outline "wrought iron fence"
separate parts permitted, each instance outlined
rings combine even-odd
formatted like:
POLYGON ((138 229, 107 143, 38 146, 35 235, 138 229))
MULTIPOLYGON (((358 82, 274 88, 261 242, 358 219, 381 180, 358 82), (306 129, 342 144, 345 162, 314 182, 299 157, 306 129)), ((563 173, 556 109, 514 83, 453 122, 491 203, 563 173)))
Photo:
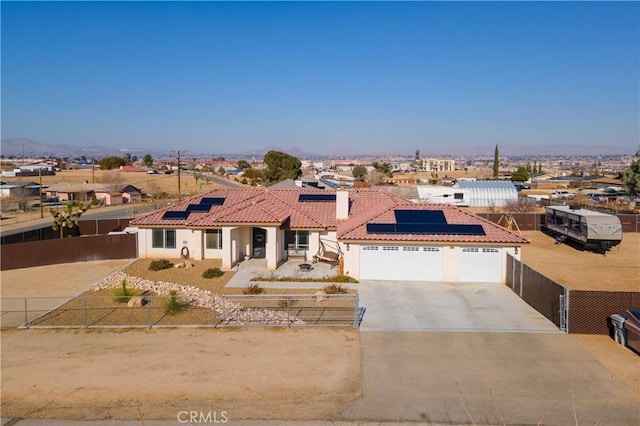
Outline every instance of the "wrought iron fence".
POLYGON ((283 295, 268 294, 264 295, 223 295, 204 300, 188 300, 179 295, 173 300, 168 296, 141 295, 132 298, 100 295, 83 295, 75 297, 1 297, 0 322, 1 328, 150 328, 173 327, 279 327, 287 328, 298 327, 359 327, 363 312, 357 294, 313 295, 309 294, 283 295))

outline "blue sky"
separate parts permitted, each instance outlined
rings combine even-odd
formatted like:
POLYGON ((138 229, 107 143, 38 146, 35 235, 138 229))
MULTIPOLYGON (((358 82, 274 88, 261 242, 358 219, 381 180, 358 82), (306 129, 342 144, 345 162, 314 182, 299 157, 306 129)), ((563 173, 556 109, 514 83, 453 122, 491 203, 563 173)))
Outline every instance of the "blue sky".
POLYGON ((311 153, 437 152, 468 147, 502 145, 614 145, 635 153, 640 133, 640 4, 636 2, 478 2, 277 2, 1 2, 2 138, 23 137, 54 144, 183 149, 196 153, 241 152, 272 146, 285 148, 296 146, 311 153))

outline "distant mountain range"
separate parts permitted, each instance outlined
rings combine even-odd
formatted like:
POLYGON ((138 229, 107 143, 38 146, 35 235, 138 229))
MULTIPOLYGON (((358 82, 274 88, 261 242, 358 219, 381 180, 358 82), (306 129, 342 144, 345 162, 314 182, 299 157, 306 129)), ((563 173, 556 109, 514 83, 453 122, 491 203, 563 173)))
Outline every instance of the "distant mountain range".
MULTIPOLYGON (((0 153, 6 157, 44 157, 102 157, 114 155, 122 156, 126 152, 139 157, 149 154, 156 158, 161 158, 176 155, 173 151, 163 149, 117 148, 98 146, 75 146, 60 144, 48 144, 39 142, 26 138, 10 138, 0 140, 0 153)), ((626 154, 633 155, 638 147, 632 147, 609 145, 588 146, 559 144, 542 146, 530 145, 511 145, 499 146, 500 156, 509 156, 544 155, 548 156, 577 155, 611 155, 626 154)), ((263 149, 241 152, 199 154, 198 157, 214 155, 227 157, 262 158, 270 150, 278 150, 300 158, 309 157, 330 156, 334 153, 309 153, 297 147, 284 148, 268 147, 263 149)), ((418 147, 424 157, 439 155, 474 156, 493 155, 495 145, 490 146, 462 147, 449 147, 445 149, 426 149, 418 147)), ((396 155, 403 154, 412 156, 414 152, 402 153, 390 152, 371 152, 366 155, 396 155)), ((363 155, 354 152, 353 156, 363 155)))

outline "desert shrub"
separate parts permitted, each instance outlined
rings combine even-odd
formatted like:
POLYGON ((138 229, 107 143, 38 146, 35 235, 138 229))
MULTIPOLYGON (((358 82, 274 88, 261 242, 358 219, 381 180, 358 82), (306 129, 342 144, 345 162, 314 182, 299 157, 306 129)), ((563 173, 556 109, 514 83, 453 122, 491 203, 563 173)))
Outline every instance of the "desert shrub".
POLYGON ((178 299, 177 292, 176 290, 170 290, 169 296, 165 304, 165 313, 172 315, 182 311, 187 308, 188 304, 183 302, 178 299))
POLYGON ((359 281, 354 278, 347 275, 337 275, 333 277, 330 277, 330 280, 334 282, 345 283, 359 283, 357 282, 359 281))
POLYGON ((121 287, 114 290, 113 292, 114 298, 114 302, 119 303, 128 303, 130 299, 138 294, 137 290, 127 288, 127 282, 124 278, 121 282, 121 287))
POLYGON ((254 294, 262 294, 265 290, 261 287, 256 283, 257 284, 252 284, 244 288, 243 289, 243 294, 247 295, 254 294))
POLYGON ((157 260, 152 260, 149 266, 149 270, 156 271, 172 268, 174 265, 173 263, 166 259, 161 259, 157 260))
POLYGON ((326 294, 345 294, 347 293, 347 289, 338 284, 332 284, 325 286, 323 289, 326 294))
POLYGON ((219 267, 213 267, 215 268, 210 268, 204 271, 202 275, 202 277, 207 279, 216 278, 221 276, 225 273, 218 268, 219 267))

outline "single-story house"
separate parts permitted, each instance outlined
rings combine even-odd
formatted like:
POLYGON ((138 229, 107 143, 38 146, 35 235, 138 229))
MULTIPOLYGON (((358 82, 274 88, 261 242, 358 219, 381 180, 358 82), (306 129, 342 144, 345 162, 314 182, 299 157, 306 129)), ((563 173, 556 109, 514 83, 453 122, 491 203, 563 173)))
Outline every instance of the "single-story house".
POLYGON ((57 197, 61 202, 68 201, 72 201, 89 202, 102 199, 105 205, 116 205, 131 202, 139 202, 143 199, 141 190, 132 185, 128 184, 113 185, 107 184, 95 184, 85 183, 83 184, 58 184, 52 185, 46 189, 47 198, 53 198, 57 197))
POLYGON ((124 185, 117 185, 109 187, 105 187, 95 190, 95 195, 96 199, 104 199, 103 203, 106 205, 118 205, 128 203, 136 203, 142 201, 142 194, 141 190, 134 186, 129 184, 124 185))
POLYGON ((413 204, 386 192, 367 189, 355 190, 340 190, 245 188, 227 188, 214 190, 133 220, 130 225, 138 228, 139 258, 156 257, 179 258, 182 254, 194 259, 221 259, 223 269, 229 269, 247 257, 266 258, 268 269, 273 270, 291 256, 301 256, 309 261, 326 251, 338 253, 344 273, 358 279, 376 280, 476 282, 505 282, 507 253, 519 259, 522 245, 529 242, 517 234, 456 206, 441 204, 413 204))
MULTIPOLYGON (((0 182, 0 197, 25 197, 38 196, 39 194, 40 185, 35 182, 26 182, 28 183, 20 182, 12 183, 4 182, 0 182)), ((43 189, 47 187, 46 185, 41 186, 43 189)))

